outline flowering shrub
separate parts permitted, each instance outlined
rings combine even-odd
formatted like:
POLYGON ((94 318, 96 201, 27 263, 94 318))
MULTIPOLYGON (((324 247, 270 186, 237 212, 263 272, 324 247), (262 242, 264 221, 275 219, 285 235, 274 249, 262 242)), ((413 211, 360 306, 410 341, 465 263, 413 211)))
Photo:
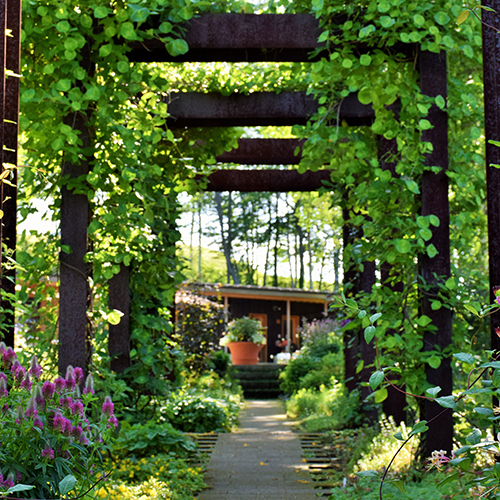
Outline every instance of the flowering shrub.
POLYGON ((13 349, 0 342, 0 355, 3 369, 0 373, 0 406, 1 410, 0 431, 0 492, 7 493, 20 492, 30 498, 57 498, 73 490, 81 494, 97 482, 103 469, 101 450, 106 448, 117 424, 113 404, 108 396, 103 403, 100 421, 92 424, 88 415, 92 403, 98 399, 94 395, 92 375, 87 377, 82 395, 78 386, 84 381, 82 368, 68 366, 65 378, 59 377, 52 382, 41 380, 42 369, 34 355, 28 369, 21 365, 13 349))
POLYGON ((228 332, 221 338, 220 343, 221 346, 225 346, 231 342, 251 342, 264 345, 266 342, 266 338, 264 334, 265 330, 262 326, 259 320, 246 317, 242 317, 231 321, 228 325, 228 332))

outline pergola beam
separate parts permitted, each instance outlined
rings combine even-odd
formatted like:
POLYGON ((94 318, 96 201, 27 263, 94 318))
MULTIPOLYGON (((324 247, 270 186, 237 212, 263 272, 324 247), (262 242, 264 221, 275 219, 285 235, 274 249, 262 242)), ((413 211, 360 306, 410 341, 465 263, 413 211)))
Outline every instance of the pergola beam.
POLYGON ((201 175, 196 178, 201 182, 207 181, 207 186, 205 191, 218 192, 228 191, 247 192, 305 192, 314 191, 326 185, 330 180, 331 172, 327 170, 311 171, 300 173, 295 170, 219 170, 211 174, 206 177, 201 175))
MULTIPOLYGON (((304 125, 318 111, 318 105, 313 96, 301 91, 276 94, 272 92, 256 92, 248 95, 234 94, 227 96, 217 93, 199 93, 193 92, 171 94, 168 102, 170 117, 167 124, 172 128, 195 127, 280 126, 304 125)), ((372 124, 374 117, 373 107, 360 103, 356 94, 351 94, 340 102, 332 120, 345 121, 348 125, 359 126, 372 124)))

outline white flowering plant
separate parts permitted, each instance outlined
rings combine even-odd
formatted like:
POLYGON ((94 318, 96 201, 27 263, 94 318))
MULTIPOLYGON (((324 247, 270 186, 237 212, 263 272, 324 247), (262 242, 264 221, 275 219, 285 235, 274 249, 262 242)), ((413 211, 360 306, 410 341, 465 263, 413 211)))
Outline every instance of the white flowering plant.
POLYGON ((60 498, 71 492, 73 498, 81 497, 105 477, 102 452, 109 447, 114 436, 114 430, 117 425, 113 404, 109 397, 105 397, 100 418, 97 422, 90 422, 90 413, 93 405, 98 399, 94 394, 92 374, 87 376, 82 394, 79 389, 84 377, 82 368, 69 366, 65 377, 58 377, 52 382, 42 380, 42 369, 34 355, 28 368, 22 367, 13 349, 0 342, 0 358, 1 362, 0 385, 0 497, 15 494, 19 498, 60 498))
POLYGON ((243 316, 245 317, 238 318, 232 321, 228 324, 228 332, 221 338, 220 343, 221 346, 225 346, 232 342, 252 342, 256 344, 262 345, 266 344, 265 329, 261 324, 259 320, 243 316))

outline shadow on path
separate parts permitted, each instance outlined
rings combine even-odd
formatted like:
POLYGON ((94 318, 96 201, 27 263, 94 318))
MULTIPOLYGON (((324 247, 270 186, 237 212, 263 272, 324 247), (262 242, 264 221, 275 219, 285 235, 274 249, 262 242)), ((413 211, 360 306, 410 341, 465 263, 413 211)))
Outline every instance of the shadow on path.
POLYGON ((204 491, 198 496, 198 500, 259 500, 263 499, 284 500, 313 500, 317 498, 306 465, 302 460, 299 437, 290 430, 290 424, 287 420, 283 403, 278 400, 247 400, 240 417, 241 426, 234 432, 229 434, 220 434, 208 465, 205 480, 210 489, 204 491))

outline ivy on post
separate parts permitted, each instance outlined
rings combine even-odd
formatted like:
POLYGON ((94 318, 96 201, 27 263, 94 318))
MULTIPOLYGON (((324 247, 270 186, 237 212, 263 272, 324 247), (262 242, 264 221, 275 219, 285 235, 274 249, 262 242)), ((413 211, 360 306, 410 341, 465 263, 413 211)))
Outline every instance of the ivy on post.
POLYGON ((121 373, 130 366, 130 267, 122 264, 119 273, 114 275, 109 281, 109 289, 108 304, 111 311, 115 310, 120 311, 122 315, 118 324, 110 321, 109 327, 108 346, 108 352, 111 359, 110 364, 110 369, 117 373, 121 373))
MULTIPOLYGON (((450 244, 449 221, 448 180, 447 174, 448 164, 448 122, 447 111, 433 104, 429 112, 428 118, 433 127, 422 132, 422 141, 432 143, 432 151, 426 155, 425 164, 421 182, 422 216, 435 216, 439 218, 439 227, 435 228, 426 253, 420 255, 421 298, 420 303, 422 315, 430 320, 424 335, 424 350, 442 352, 451 345, 452 316, 450 308, 444 307, 436 310, 432 308, 432 296, 436 294, 450 276, 450 244)), ((423 50, 420 54, 420 86, 423 94, 434 98, 440 96, 446 100, 447 90, 446 52, 435 53, 423 50)), ((453 436, 453 420, 451 411, 446 411, 440 418, 429 425, 429 430, 423 436, 424 441, 422 451, 425 457, 431 456, 432 451, 441 449, 451 452, 453 436)), ((452 394, 452 374, 450 358, 444 355, 439 366, 434 368, 426 364, 426 381, 432 386, 440 386, 445 394, 452 394)), ((423 419, 428 421, 444 410, 436 403, 425 399, 423 406, 423 419)))
MULTIPOLYGON (((391 385, 387 387, 387 398, 383 401, 382 406, 383 412, 388 416, 392 416, 396 423, 406 421, 406 413, 405 408, 407 404, 406 400, 406 396, 403 391, 405 387, 400 387, 401 391, 399 391, 391 385)), ((382 136, 379 141, 378 153, 381 169, 384 171, 390 171, 392 176, 396 178, 396 167, 397 139, 387 139, 382 136)), ((404 290, 404 283, 400 280, 395 280, 391 275, 393 266, 387 262, 381 262, 380 269, 381 282, 382 286, 388 287, 391 293, 401 295, 404 290)), ((393 334, 395 330, 389 330, 386 334, 393 334)))
MULTIPOLYGON (((488 231, 489 245, 489 268, 490 302, 495 302, 493 287, 500 286, 500 169, 491 165, 500 165, 500 147, 489 142, 491 140, 500 141, 500 35, 491 26, 500 29, 500 23, 498 15, 500 11, 500 0, 493 0, 481 3, 497 11, 493 12, 481 9, 482 14, 483 64, 484 98, 486 163, 488 231)), ((490 316, 491 349, 500 351, 500 339, 494 330, 500 326, 500 312, 496 312, 490 316)))
MULTIPOLYGON (((4 69, 6 76, 3 101, 4 111, 3 135, 2 170, 10 172, 3 180, 1 188, 1 207, 3 214, 1 239, 8 249, 9 257, 15 260, 16 255, 17 229, 17 169, 19 101, 20 46, 21 28, 21 2, 17 0, 7 0, 7 11, 6 26, 10 33, 4 37, 5 49, 5 61, 6 65, 4 69)), ((14 337, 15 313, 13 301, 15 293, 16 275, 14 266, 10 266, 2 271, 2 292, 8 295, 2 297, 1 306, 3 313, 2 323, 3 327, 4 342, 9 346, 14 347, 14 337)))

